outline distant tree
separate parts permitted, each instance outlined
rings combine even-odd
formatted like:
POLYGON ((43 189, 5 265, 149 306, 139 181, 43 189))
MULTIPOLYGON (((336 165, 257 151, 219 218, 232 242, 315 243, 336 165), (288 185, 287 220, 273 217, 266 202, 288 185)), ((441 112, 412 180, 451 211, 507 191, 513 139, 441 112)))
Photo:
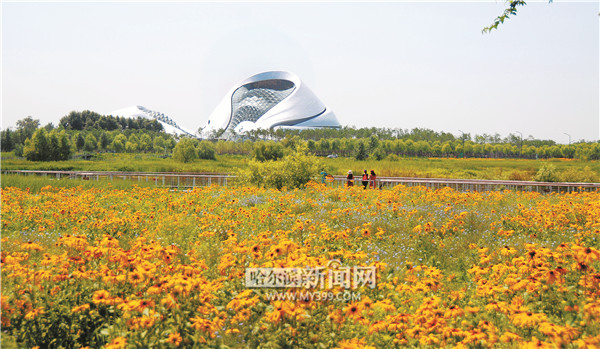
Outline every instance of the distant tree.
POLYGON ((195 141, 189 138, 185 137, 180 140, 176 145, 173 151, 173 158, 178 161, 186 163, 192 161, 198 157, 198 154, 195 145, 195 141))
MULTIPOLYGON (((72 143, 67 133, 63 130, 57 133, 57 135, 59 148, 59 152, 58 150, 60 160, 65 160, 69 159, 72 155, 72 143)), ((52 131, 55 132, 57 131, 52 131)))
POLYGON ((138 143, 133 142, 129 141, 128 140, 125 144, 125 151, 129 153, 133 153, 138 151, 138 143))
POLYGON ((15 146, 15 136, 13 131, 9 128, 9 129, 2 130, 0 133, 0 148, 2 152, 8 152, 13 150, 15 146))
POLYGON ((378 147, 380 142, 378 137, 374 135, 371 135, 369 138, 369 146, 368 144, 369 151, 373 151, 378 147))
POLYGON ((24 119, 18 120, 16 124, 17 126, 16 131, 19 135, 19 143, 24 144, 26 139, 30 139, 38 128, 40 124, 39 120, 33 119, 30 115, 24 119))
POLYGON ((85 144, 85 139, 82 133, 80 132, 79 132, 76 139, 76 146, 77 150, 82 150, 85 144))
POLYGON ((160 136, 158 136, 154 138, 153 143, 153 147, 154 151, 158 153, 162 153, 162 152, 166 153, 166 146, 164 138, 160 136))
POLYGON ((146 133, 145 133, 140 136, 139 145, 139 149, 142 151, 147 152, 152 150, 153 145, 152 138, 146 133))
POLYGON ((362 140, 358 142, 357 147, 355 154, 356 161, 357 160, 364 160, 368 157, 367 148, 364 141, 362 140))
POLYGON ((48 142, 48 136, 47 132, 45 128, 41 128, 34 132, 31 138, 26 140, 23 151, 24 155, 27 160, 34 161, 47 161, 50 157, 50 150, 48 142))
POLYGON ((453 150, 451 145, 450 142, 446 142, 442 145, 441 150, 442 154, 447 157, 451 154, 453 150))
POLYGON ((370 157, 372 157, 379 161, 384 159, 386 157, 386 153, 382 147, 380 146, 371 152, 371 153, 370 157))
POLYGON ((106 150, 108 147, 110 143, 110 140, 107 134, 107 132, 103 131, 100 134, 99 144, 99 148, 103 150, 106 150))
POLYGON ((198 154, 198 158, 201 159, 212 160, 216 160, 215 151, 215 147, 212 142, 206 141, 200 141, 197 148, 198 154))
POLYGON ((118 134, 118 135, 114 137, 113 141, 110 146, 115 152, 120 153, 125 151, 125 146, 127 141, 127 137, 126 136, 122 134, 118 134))
POLYGON ((97 149, 97 147, 98 143, 96 138, 93 134, 89 133, 85 138, 83 149, 84 151, 91 152, 97 149))
POLYGON ((276 142, 272 141, 256 141, 254 145, 252 152, 252 157, 254 160, 262 162, 272 160, 276 160, 284 156, 284 150, 282 145, 276 142))

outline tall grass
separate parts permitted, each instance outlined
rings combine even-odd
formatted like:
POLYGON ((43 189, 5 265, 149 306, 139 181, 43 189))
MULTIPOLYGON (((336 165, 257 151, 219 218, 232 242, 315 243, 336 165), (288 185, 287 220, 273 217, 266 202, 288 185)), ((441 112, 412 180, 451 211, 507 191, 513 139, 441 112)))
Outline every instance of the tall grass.
MULTIPOLYGON (((469 158, 465 159, 447 158, 399 158, 395 160, 386 159, 379 161, 371 159, 360 161, 353 158, 321 158, 328 173, 339 175, 347 174, 348 169, 359 175, 363 169, 374 170, 379 176, 402 177, 486 179, 513 180, 533 180, 538 170, 546 164, 552 164, 563 181, 583 181, 597 181, 600 176, 600 161, 591 161, 562 159, 542 160, 516 159, 487 159, 469 158)), ((234 173, 246 167, 250 159, 241 155, 219 155, 216 160, 196 160, 190 163, 182 163, 169 158, 162 158, 156 154, 117 154, 107 153, 95 155, 91 160, 76 160, 45 162, 33 162, 12 157, 10 153, 2 153, 2 169, 9 170, 64 170, 89 171, 169 172, 234 173)))
POLYGON ((84 189, 98 188, 99 189, 132 189, 136 187, 155 187, 152 182, 148 183, 143 181, 139 182, 125 179, 115 179, 111 181, 105 178, 100 178, 100 180, 94 180, 72 179, 66 178, 58 179, 50 176, 26 175, 5 174, 0 177, 0 183, 2 188, 13 187, 23 189, 28 189, 31 193, 39 192, 41 188, 49 186, 61 188, 73 188, 80 187, 84 189))
POLYGON ((236 155, 227 155, 219 156, 216 161, 212 160, 196 160, 190 163, 182 163, 169 158, 162 158, 156 154, 146 154, 105 153, 101 154, 97 154, 90 160, 75 160, 40 162, 28 161, 23 159, 5 158, 3 153, 2 169, 7 170, 49 170, 68 171, 72 170, 77 171, 117 171, 140 172, 194 172, 227 173, 232 172, 237 168, 244 165, 248 159, 242 156, 236 155))
POLYGON ((563 180, 568 181, 578 181, 575 175, 577 171, 583 171, 587 167, 593 178, 600 175, 600 162, 596 161, 568 160, 561 159, 547 160, 507 159, 479 159, 471 158, 467 159, 443 158, 400 158, 396 161, 387 160, 368 160, 360 161, 350 158, 324 159, 327 172, 335 174, 345 174, 349 170, 361 174, 363 169, 374 170, 379 176, 404 177, 444 178, 485 179, 510 180, 533 180, 538 170, 545 164, 553 164, 558 172, 568 174, 563 180))

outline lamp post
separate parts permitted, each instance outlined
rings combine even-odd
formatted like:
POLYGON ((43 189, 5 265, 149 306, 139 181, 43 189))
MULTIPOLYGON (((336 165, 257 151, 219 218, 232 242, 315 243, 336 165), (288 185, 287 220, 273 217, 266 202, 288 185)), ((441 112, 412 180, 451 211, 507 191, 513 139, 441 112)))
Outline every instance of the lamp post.
POLYGON ((565 133, 563 133, 569 137, 568 149, 567 153, 568 151, 568 157, 571 158, 572 156, 570 151, 571 151, 570 145, 571 143, 571 136, 569 134, 565 133))
POLYGON ((521 132, 519 131, 515 131, 520 134, 520 139, 519 154, 519 158, 523 157, 522 156, 522 136, 523 136, 521 132))
POLYGON ((460 130, 458 131, 461 132, 462 148, 462 156, 464 159, 464 132, 460 130))

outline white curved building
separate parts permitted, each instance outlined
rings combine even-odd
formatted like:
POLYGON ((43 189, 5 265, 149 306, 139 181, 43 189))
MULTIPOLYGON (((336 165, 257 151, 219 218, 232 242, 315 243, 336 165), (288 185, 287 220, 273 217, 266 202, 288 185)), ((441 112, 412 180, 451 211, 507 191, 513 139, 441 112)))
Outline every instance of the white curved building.
POLYGON ((271 71, 255 75, 234 86, 227 94, 211 115, 207 124, 202 133, 206 137, 215 135, 222 131, 230 134, 232 130, 238 134, 257 129, 267 129, 280 127, 297 129, 326 127, 331 128, 341 127, 337 118, 295 74, 282 71, 271 71))
POLYGON ((154 119, 158 121, 163 127, 164 131, 171 134, 178 135, 194 136, 192 132, 181 127, 177 124, 168 116, 162 113, 150 110, 143 106, 136 105, 121 109, 105 114, 106 115, 118 116, 130 118, 142 117, 150 119, 154 119))

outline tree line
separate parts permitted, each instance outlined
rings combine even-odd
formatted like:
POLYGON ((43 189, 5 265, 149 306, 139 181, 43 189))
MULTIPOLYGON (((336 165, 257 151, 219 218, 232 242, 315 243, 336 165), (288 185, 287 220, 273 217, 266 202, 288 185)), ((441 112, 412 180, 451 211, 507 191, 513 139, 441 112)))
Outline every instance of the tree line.
POLYGON ((587 160, 600 160, 600 142, 581 142, 565 145, 549 140, 539 140, 530 136, 525 139, 513 134, 503 138, 498 134, 490 135, 486 134, 472 136, 465 132, 459 138, 449 133, 417 128, 411 130, 382 128, 356 128, 293 130, 258 130, 227 140, 194 140, 165 133, 158 121, 141 118, 126 118, 107 116, 88 111, 70 113, 61 119, 56 128, 51 124, 41 127, 39 121, 29 117, 18 121, 16 129, 5 129, 0 132, 2 152, 13 151, 16 156, 38 161, 63 160, 68 159, 78 153, 109 152, 124 153, 151 152, 169 156, 173 155, 176 146, 181 143, 176 158, 182 161, 191 161, 198 158, 214 159, 216 155, 230 154, 245 155, 260 161, 282 158, 284 148, 295 148, 297 144, 305 144, 308 151, 318 156, 332 156, 353 157, 357 159, 396 160, 402 157, 509 158, 575 158, 587 160))

